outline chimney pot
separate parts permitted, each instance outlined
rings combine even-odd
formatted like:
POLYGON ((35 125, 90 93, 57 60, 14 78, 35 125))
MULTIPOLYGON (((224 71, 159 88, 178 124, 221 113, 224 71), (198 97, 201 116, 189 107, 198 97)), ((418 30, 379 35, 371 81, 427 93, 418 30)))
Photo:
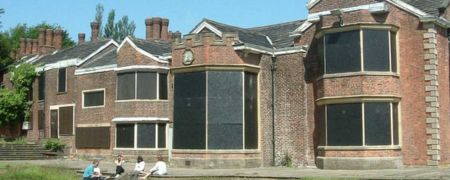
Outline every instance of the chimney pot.
POLYGON ((97 22, 91 22, 91 41, 93 42, 97 42, 98 40, 99 27, 99 23, 97 22))
POLYGON ((45 35, 46 37, 45 46, 52 46, 53 38, 53 30, 51 29, 46 29, 46 35, 45 35))
POLYGON ((56 50, 60 50, 62 47, 62 32, 64 32, 60 29, 58 29, 54 31, 54 45, 56 50))
POLYGON ((146 20, 145 18, 146 32, 146 40, 149 41, 153 39, 153 31, 152 33, 153 29, 153 19, 149 18, 147 18, 146 20))
POLYGON ((85 43, 85 33, 78 33, 78 44, 82 44, 85 43))
POLYGON ((161 21, 161 35, 160 35, 162 40, 166 40, 170 39, 168 37, 168 33, 169 19, 163 18, 161 21))
POLYGON ((156 17, 154 18, 153 19, 153 39, 158 40, 161 38, 161 19, 160 17, 156 17))

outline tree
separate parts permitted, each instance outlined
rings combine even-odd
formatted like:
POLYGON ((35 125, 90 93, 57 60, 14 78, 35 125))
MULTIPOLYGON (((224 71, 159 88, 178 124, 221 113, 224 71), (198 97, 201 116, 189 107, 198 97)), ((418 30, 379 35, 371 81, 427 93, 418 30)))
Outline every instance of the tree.
MULTIPOLYGON (((5 14, 3 13, 5 12, 3 8, 0 8, 0 15, 5 14)), ((0 29, 2 26, 2 21, 0 21, 0 29)), ((0 17, 1 17, 2 16, 0 16, 0 17)))
POLYGON ((113 38, 114 36, 115 29, 114 28, 115 11, 114 8, 113 11, 112 9, 108 15, 108 18, 107 23, 104 28, 104 37, 107 38, 113 38))
POLYGON ((7 33, 0 33, 0 73, 7 69, 5 68, 14 61, 13 60, 10 56, 11 48, 11 46, 10 41, 8 37, 7 33))
POLYGON ((121 20, 118 21, 115 25, 115 34, 114 39, 117 41, 121 41, 126 38, 125 37, 129 36, 133 36, 136 26, 134 22, 135 21, 128 22, 128 16, 123 16, 121 20))
POLYGON ((95 22, 98 22, 99 24, 99 32, 98 37, 102 37, 102 28, 103 30, 102 23, 104 9, 103 5, 99 3, 99 4, 96 5, 96 9, 95 22))
POLYGON ((117 41, 122 41, 125 37, 129 36, 133 36, 136 26, 134 22, 134 21, 129 22, 128 16, 123 16, 119 21, 115 23, 115 10, 113 9, 109 12, 107 22, 107 24, 102 28, 101 23, 102 22, 103 12, 103 6, 99 3, 96 8, 96 14, 95 19, 100 25, 100 31, 98 32, 102 32, 102 29, 103 29, 103 38, 111 38, 117 41))
POLYGON ((34 79, 37 75, 35 71, 35 66, 30 64, 24 63, 16 68, 12 69, 11 76, 11 81, 15 89, 0 88, 0 118, 0 126, 10 123, 15 123, 20 122, 24 120, 29 119, 32 102, 28 100, 28 95, 31 91, 31 87, 34 79))

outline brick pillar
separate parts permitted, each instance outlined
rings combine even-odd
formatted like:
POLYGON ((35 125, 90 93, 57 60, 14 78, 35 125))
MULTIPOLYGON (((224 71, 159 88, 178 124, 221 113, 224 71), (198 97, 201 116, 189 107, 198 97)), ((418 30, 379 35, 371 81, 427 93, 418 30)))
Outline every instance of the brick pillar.
POLYGON ((99 27, 99 23, 97 22, 91 22, 91 41, 93 42, 97 42, 98 40, 99 27))
POLYGON ((28 38, 26 38, 26 55, 30 55, 32 52, 32 39, 28 38))
POLYGON ((166 40, 170 39, 168 37, 168 32, 169 20, 165 18, 164 17, 161 21, 161 40, 166 40))
POLYGON ((52 46, 53 40, 53 30, 51 29, 46 29, 46 35, 45 46, 52 46))
POLYGON ((21 58, 22 57, 26 54, 26 42, 25 38, 20 38, 20 53, 19 57, 21 58))
POLYGON ((78 44, 82 44, 85 43, 85 33, 78 33, 78 44))
POLYGON ((153 19, 149 18, 147 18, 146 20, 145 18, 146 32, 146 40, 149 41, 153 39, 153 19))
POLYGON ((56 50, 60 50, 62 47, 62 32, 64 32, 60 29, 58 29, 54 31, 54 40, 53 44, 56 50))
POLYGON ((45 44, 45 29, 41 28, 39 28, 38 31, 39 31, 38 42, 38 46, 44 46, 45 44))
POLYGON ((38 39, 33 39, 32 42, 32 54, 34 55, 38 53, 39 46, 38 43, 38 39))
POLYGON ((439 77, 438 71, 437 44, 437 33, 435 25, 431 23, 423 25, 425 32, 423 36, 424 38, 424 43, 425 79, 426 85, 425 89, 426 95, 425 99, 426 103, 426 112, 427 116, 426 120, 427 128, 426 130, 427 134, 427 153, 428 157, 427 166, 438 166, 440 159, 440 129, 439 125, 440 121, 439 106, 439 85, 438 81, 439 77))
POLYGON ((156 17, 154 18, 153 19, 153 39, 158 40, 161 38, 160 31, 161 33, 161 18, 157 17, 156 17))

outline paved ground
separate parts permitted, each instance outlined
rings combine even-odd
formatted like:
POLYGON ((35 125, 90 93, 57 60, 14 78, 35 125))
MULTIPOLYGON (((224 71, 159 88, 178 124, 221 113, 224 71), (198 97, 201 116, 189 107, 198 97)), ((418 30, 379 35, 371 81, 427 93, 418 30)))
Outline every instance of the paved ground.
MULTIPOLYGON (((311 177, 326 178, 336 178, 375 179, 450 179, 450 168, 410 168, 387 170, 323 170, 315 168, 294 168, 270 167, 243 169, 194 169, 172 168, 169 167, 169 178, 195 178, 216 177, 220 179, 224 178, 231 179, 235 178, 288 179, 307 179, 311 177)), ((27 163, 32 164, 46 166, 50 165, 70 168, 75 169, 84 169, 91 161, 79 160, 70 160, 64 159, 62 160, 45 160, 23 161, 0 161, 0 164, 23 164, 27 163)), ((113 173, 115 169, 113 162, 109 162, 105 160, 100 162, 100 167, 103 171, 107 171, 113 173)), ((124 166, 126 172, 132 170, 134 167, 134 162, 127 162, 124 166)), ((154 163, 147 164, 146 169, 150 169, 154 163)))

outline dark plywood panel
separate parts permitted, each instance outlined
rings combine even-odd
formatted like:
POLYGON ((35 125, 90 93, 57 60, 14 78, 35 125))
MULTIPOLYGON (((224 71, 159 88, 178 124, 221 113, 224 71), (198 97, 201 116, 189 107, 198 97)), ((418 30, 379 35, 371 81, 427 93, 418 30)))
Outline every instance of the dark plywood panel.
POLYGON ((165 148, 166 146, 166 124, 158 124, 158 148, 165 148))
POLYGON ((80 127, 76 128, 76 146, 78 149, 87 148, 108 149, 110 148, 110 127, 80 127))
POLYGON ((374 102, 365 103, 364 107, 365 133, 365 141, 366 145, 391 145, 391 137, 390 114, 390 103, 374 102))
POLYGON ((393 103, 393 108, 392 106, 393 114, 393 142, 394 140, 393 144, 395 145, 399 145, 399 120, 398 107, 398 103, 393 103))
POLYGON ((391 32, 390 41, 391 39, 391 62, 392 72, 397 72, 397 47, 396 38, 396 34, 395 32, 391 32))
POLYGON ((116 147, 119 148, 134 148, 134 132, 135 128, 133 127, 136 125, 132 124, 117 124, 116 127, 116 147))
POLYGON ((167 90, 168 86, 167 81, 167 74, 159 74, 159 99, 163 100, 167 100, 168 98, 168 94, 167 90))
POLYGON ((73 128, 74 124, 73 117, 73 106, 69 106, 67 107, 60 107, 59 110, 59 135, 73 135, 73 128))
POLYGON ((44 110, 38 110, 38 129, 44 129, 45 127, 45 114, 44 110))
POLYGON ((151 72, 137 72, 137 99, 156 99, 157 77, 157 73, 151 72))
POLYGON ((137 148, 155 148, 155 137, 156 139, 155 132, 155 124, 143 123, 139 124, 137 124, 137 148))
POLYGON ((45 98, 45 72, 43 72, 39 75, 38 82, 38 99, 40 100, 44 100, 45 98))
POLYGON ((104 92, 103 90, 101 91, 89 92, 85 92, 84 95, 84 107, 97 106, 103 106, 104 104, 104 92))
POLYGON ((390 71, 389 62, 389 31, 383 30, 369 30, 365 29, 363 32, 364 43, 363 47, 364 51, 364 71, 390 71))
POLYGON ((58 71, 58 92, 66 92, 66 68, 60 68, 58 71))
POLYGON ((359 30, 355 31, 352 31, 329 34, 325 36, 325 55, 326 73, 328 74, 350 72, 356 72, 361 70, 361 64, 360 31, 359 30))
POLYGON ((257 149, 258 147, 258 108, 257 91, 258 87, 257 78, 257 74, 249 73, 245 73, 245 82, 244 86, 245 92, 245 103, 244 107, 245 115, 245 149, 257 149))
POLYGON ((328 146, 358 146, 362 145, 362 107, 361 103, 356 103, 352 104, 339 104, 327 105, 327 128, 328 146))
POLYGON ((129 73, 122 73, 118 74, 117 89, 117 99, 120 100, 135 99, 135 73, 133 72, 129 73))
POLYGON ((206 149, 206 131, 205 127, 206 121, 206 98, 205 100, 206 92, 206 76, 205 72, 195 72, 191 73, 185 73, 175 74, 174 91, 174 110, 173 149, 206 149))

